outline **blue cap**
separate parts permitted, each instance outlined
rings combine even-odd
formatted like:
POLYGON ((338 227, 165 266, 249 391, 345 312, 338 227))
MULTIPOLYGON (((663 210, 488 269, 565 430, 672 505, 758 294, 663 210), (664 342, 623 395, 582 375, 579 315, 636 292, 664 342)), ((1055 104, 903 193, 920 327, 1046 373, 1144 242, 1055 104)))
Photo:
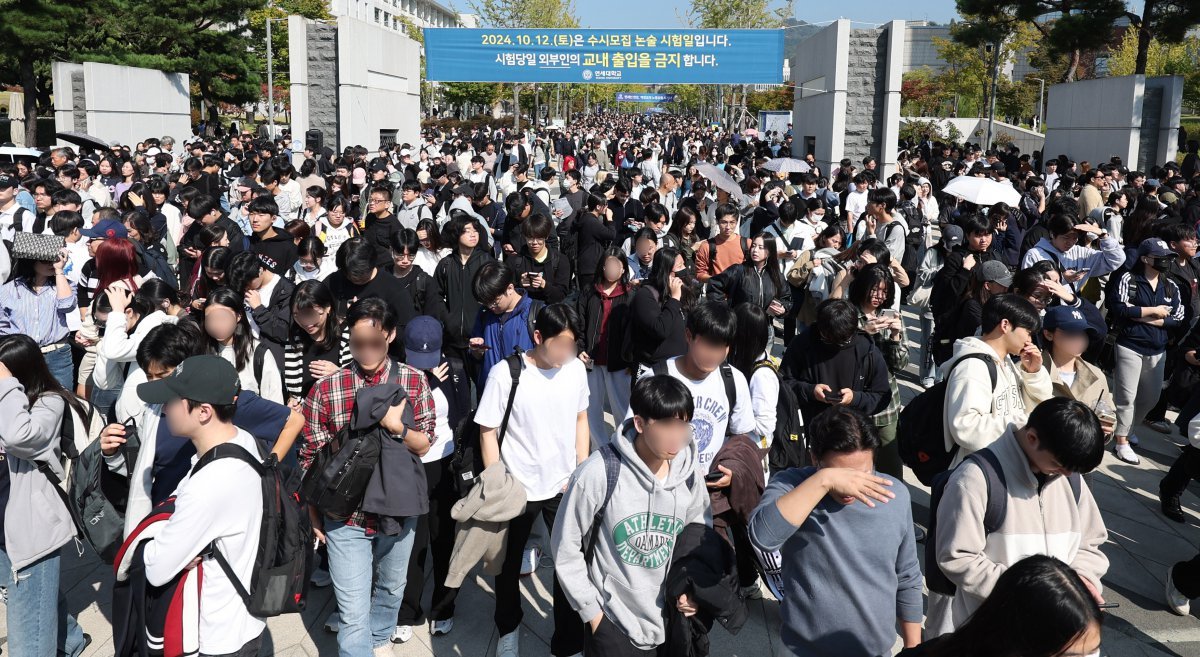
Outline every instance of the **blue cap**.
POLYGON ((1147 238, 1140 243, 1137 250, 1138 257, 1148 256, 1155 257, 1167 257, 1176 255, 1169 247, 1165 241, 1159 238, 1147 238))
POLYGON ((404 339, 407 365, 420 370, 428 370, 436 367, 442 362, 442 354, 443 328, 441 322, 430 316, 418 316, 409 322, 406 327, 404 339))
POLYGON ((81 230, 82 235, 87 237, 96 239, 119 238, 128 238, 128 232, 126 228, 120 221, 113 219, 107 219, 97 223, 91 228, 81 230))
POLYGON ((1051 331, 1058 329, 1069 332, 1080 333, 1086 332, 1094 336, 1097 335, 1097 330, 1088 323, 1081 310, 1073 307, 1060 305, 1048 308, 1043 319, 1043 326, 1046 330, 1051 331))

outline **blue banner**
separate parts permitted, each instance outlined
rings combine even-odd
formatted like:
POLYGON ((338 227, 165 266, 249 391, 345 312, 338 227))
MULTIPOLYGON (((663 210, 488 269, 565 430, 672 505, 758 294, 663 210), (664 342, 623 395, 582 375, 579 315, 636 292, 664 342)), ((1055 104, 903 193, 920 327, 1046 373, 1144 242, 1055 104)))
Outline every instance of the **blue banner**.
POLYGON ((719 84, 782 84, 783 30, 580 30, 424 28, 427 79, 435 81, 574 83, 625 83, 648 84, 690 83, 719 84))
POLYGON ((666 93, 641 93, 617 92, 614 99, 618 102, 653 103, 664 103, 675 102, 676 98, 676 94, 666 93))

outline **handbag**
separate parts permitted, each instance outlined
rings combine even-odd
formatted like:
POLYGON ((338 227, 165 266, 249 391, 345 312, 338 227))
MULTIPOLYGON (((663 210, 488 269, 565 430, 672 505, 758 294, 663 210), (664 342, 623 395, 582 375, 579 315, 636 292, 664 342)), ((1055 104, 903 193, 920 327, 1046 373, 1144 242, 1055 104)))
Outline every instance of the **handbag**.
POLYGON ((65 238, 61 236, 24 232, 15 232, 12 253, 13 258, 46 262, 55 262, 60 258, 65 247, 65 238))

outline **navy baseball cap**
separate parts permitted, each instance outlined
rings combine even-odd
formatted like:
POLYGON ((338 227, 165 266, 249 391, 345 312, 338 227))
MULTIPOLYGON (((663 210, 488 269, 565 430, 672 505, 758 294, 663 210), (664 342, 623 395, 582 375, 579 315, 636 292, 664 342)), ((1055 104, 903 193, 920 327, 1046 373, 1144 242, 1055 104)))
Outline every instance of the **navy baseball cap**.
POLYGON ((207 403, 215 406, 234 404, 241 391, 239 374, 232 364, 220 356, 210 355, 199 355, 188 358, 178 365, 169 377, 140 384, 137 389, 138 396, 147 404, 164 404, 177 399, 187 399, 200 403, 207 403))
POLYGON ((113 219, 107 219, 96 223, 90 228, 80 230, 83 236, 96 239, 119 238, 128 238, 128 232, 126 228, 120 221, 113 219))
POLYGON ((1073 307, 1060 305, 1048 308, 1043 319, 1043 326, 1047 331, 1061 330, 1074 333, 1089 333, 1094 337, 1097 333, 1096 329, 1089 324, 1079 309, 1073 307))
POLYGON ((1140 243, 1137 250, 1138 256, 1165 257, 1176 255, 1161 238, 1147 238, 1140 243))
POLYGON ((436 367, 442 362, 442 351, 443 329, 441 322, 430 316, 419 316, 410 321, 406 327, 404 339, 407 364, 419 370, 428 370, 436 367))

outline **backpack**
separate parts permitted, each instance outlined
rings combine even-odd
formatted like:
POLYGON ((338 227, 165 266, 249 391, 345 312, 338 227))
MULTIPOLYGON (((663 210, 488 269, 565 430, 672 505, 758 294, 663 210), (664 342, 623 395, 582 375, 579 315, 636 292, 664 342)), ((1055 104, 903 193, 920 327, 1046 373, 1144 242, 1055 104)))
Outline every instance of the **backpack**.
POLYGON ((928 486, 932 484, 936 476, 948 470, 960 447, 956 444, 949 450, 945 449, 944 417, 947 383, 954 369, 967 359, 979 359, 987 365, 993 390, 996 384, 998 375, 995 361, 989 356, 979 353, 971 353, 963 356, 953 363, 947 372, 945 378, 916 396, 900 412, 897 428, 898 451, 902 462, 912 470, 921 483, 928 486))
POLYGON ((211 546, 212 555, 232 584, 253 617, 264 618, 302 611, 305 607, 312 564, 314 533, 307 510, 296 495, 286 491, 277 459, 272 453, 263 462, 238 444, 224 443, 211 448, 192 468, 192 476, 210 462, 223 458, 234 458, 251 466, 260 477, 263 497, 263 510, 258 547, 249 587, 240 581, 215 541, 211 546))
POLYGON ((776 405, 776 423, 772 441, 768 453, 769 470, 775 472, 794 467, 802 467, 809 464, 806 452, 803 420, 799 408, 798 400, 792 387, 784 384, 774 361, 767 359, 755 363, 751 374, 762 368, 769 368, 775 375, 780 384, 776 405))
MULTIPOLYGON (((610 442, 599 448, 606 475, 606 491, 602 503, 596 510, 592 524, 586 536, 586 542, 583 548, 585 562, 589 567, 593 560, 607 506, 613 496, 620 472, 622 459, 614 443, 610 442)), ((689 492, 693 492, 695 481, 695 470, 686 479, 685 484, 689 492)))
MULTIPOLYGON (((733 435, 731 431, 733 414, 737 404, 737 393, 733 375, 733 368, 729 363, 723 362, 719 367, 729 407, 729 411, 726 429, 726 436, 733 435)), ((653 375, 664 375, 669 376, 669 372, 666 361, 661 361, 654 364, 651 369, 653 375)))
MULTIPOLYGON (((482 454, 479 425, 475 421, 475 410, 460 421, 454 432, 454 450, 449 467, 456 487, 460 495, 466 495, 474 486, 478 477, 483 472, 482 454)), ((497 434, 497 445, 499 449, 507 429, 521 373, 524 366, 522 355, 518 352, 508 356, 505 360, 508 366, 512 381, 510 391, 500 427, 497 434)))
MULTIPOLYGON (((988 447, 966 457, 960 468, 969 461, 975 463, 981 470, 987 483, 986 502, 983 524, 985 535, 995 533, 1004 522, 1007 512, 1008 492, 1005 475, 997 457, 988 447)), ((953 597, 956 591, 956 585, 950 581, 938 565, 937 558, 937 510, 948 482, 954 471, 948 470, 937 475, 933 480, 930 493, 930 516, 925 544, 926 583, 930 591, 953 597)), ((1077 505, 1082 491, 1082 477, 1076 472, 1067 476, 1077 505)))
MULTIPOLYGON (((80 418, 70 404, 65 404, 61 425, 59 441, 59 449, 63 460, 71 466, 66 474, 70 478, 77 466, 75 465, 82 453, 95 444, 97 452, 99 441, 93 439, 100 431, 92 431, 98 421, 93 406, 84 400, 78 400, 85 410, 85 416, 80 418), (84 431, 81 437, 76 429, 76 420, 80 420, 84 431)), ((34 463, 38 471, 50 481, 70 515, 76 528, 76 538, 86 538, 83 521, 63 486, 63 481, 51 468, 49 462, 39 461, 34 463)), ((123 521, 118 528, 118 533, 123 532, 123 521)), ((118 547, 122 537, 118 537, 118 547)), ((102 462, 99 467, 106 467, 102 462)))
POLYGON ((945 259, 937 246, 925 250, 921 263, 916 270, 917 274, 912 286, 909 297, 909 303, 918 308, 931 311, 932 294, 937 272, 941 269, 945 259))
POLYGON ((95 441, 82 450, 74 463, 69 476, 68 496, 74 517, 78 518, 82 536, 106 564, 113 564, 124 539, 124 523, 130 484, 129 478, 140 447, 140 441, 136 425, 132 420, 124 425, 126 443, 119 449, 124 453, 126 472, 124 476, 113 472, 108 468, 100 448, 100 441, 95 441))

